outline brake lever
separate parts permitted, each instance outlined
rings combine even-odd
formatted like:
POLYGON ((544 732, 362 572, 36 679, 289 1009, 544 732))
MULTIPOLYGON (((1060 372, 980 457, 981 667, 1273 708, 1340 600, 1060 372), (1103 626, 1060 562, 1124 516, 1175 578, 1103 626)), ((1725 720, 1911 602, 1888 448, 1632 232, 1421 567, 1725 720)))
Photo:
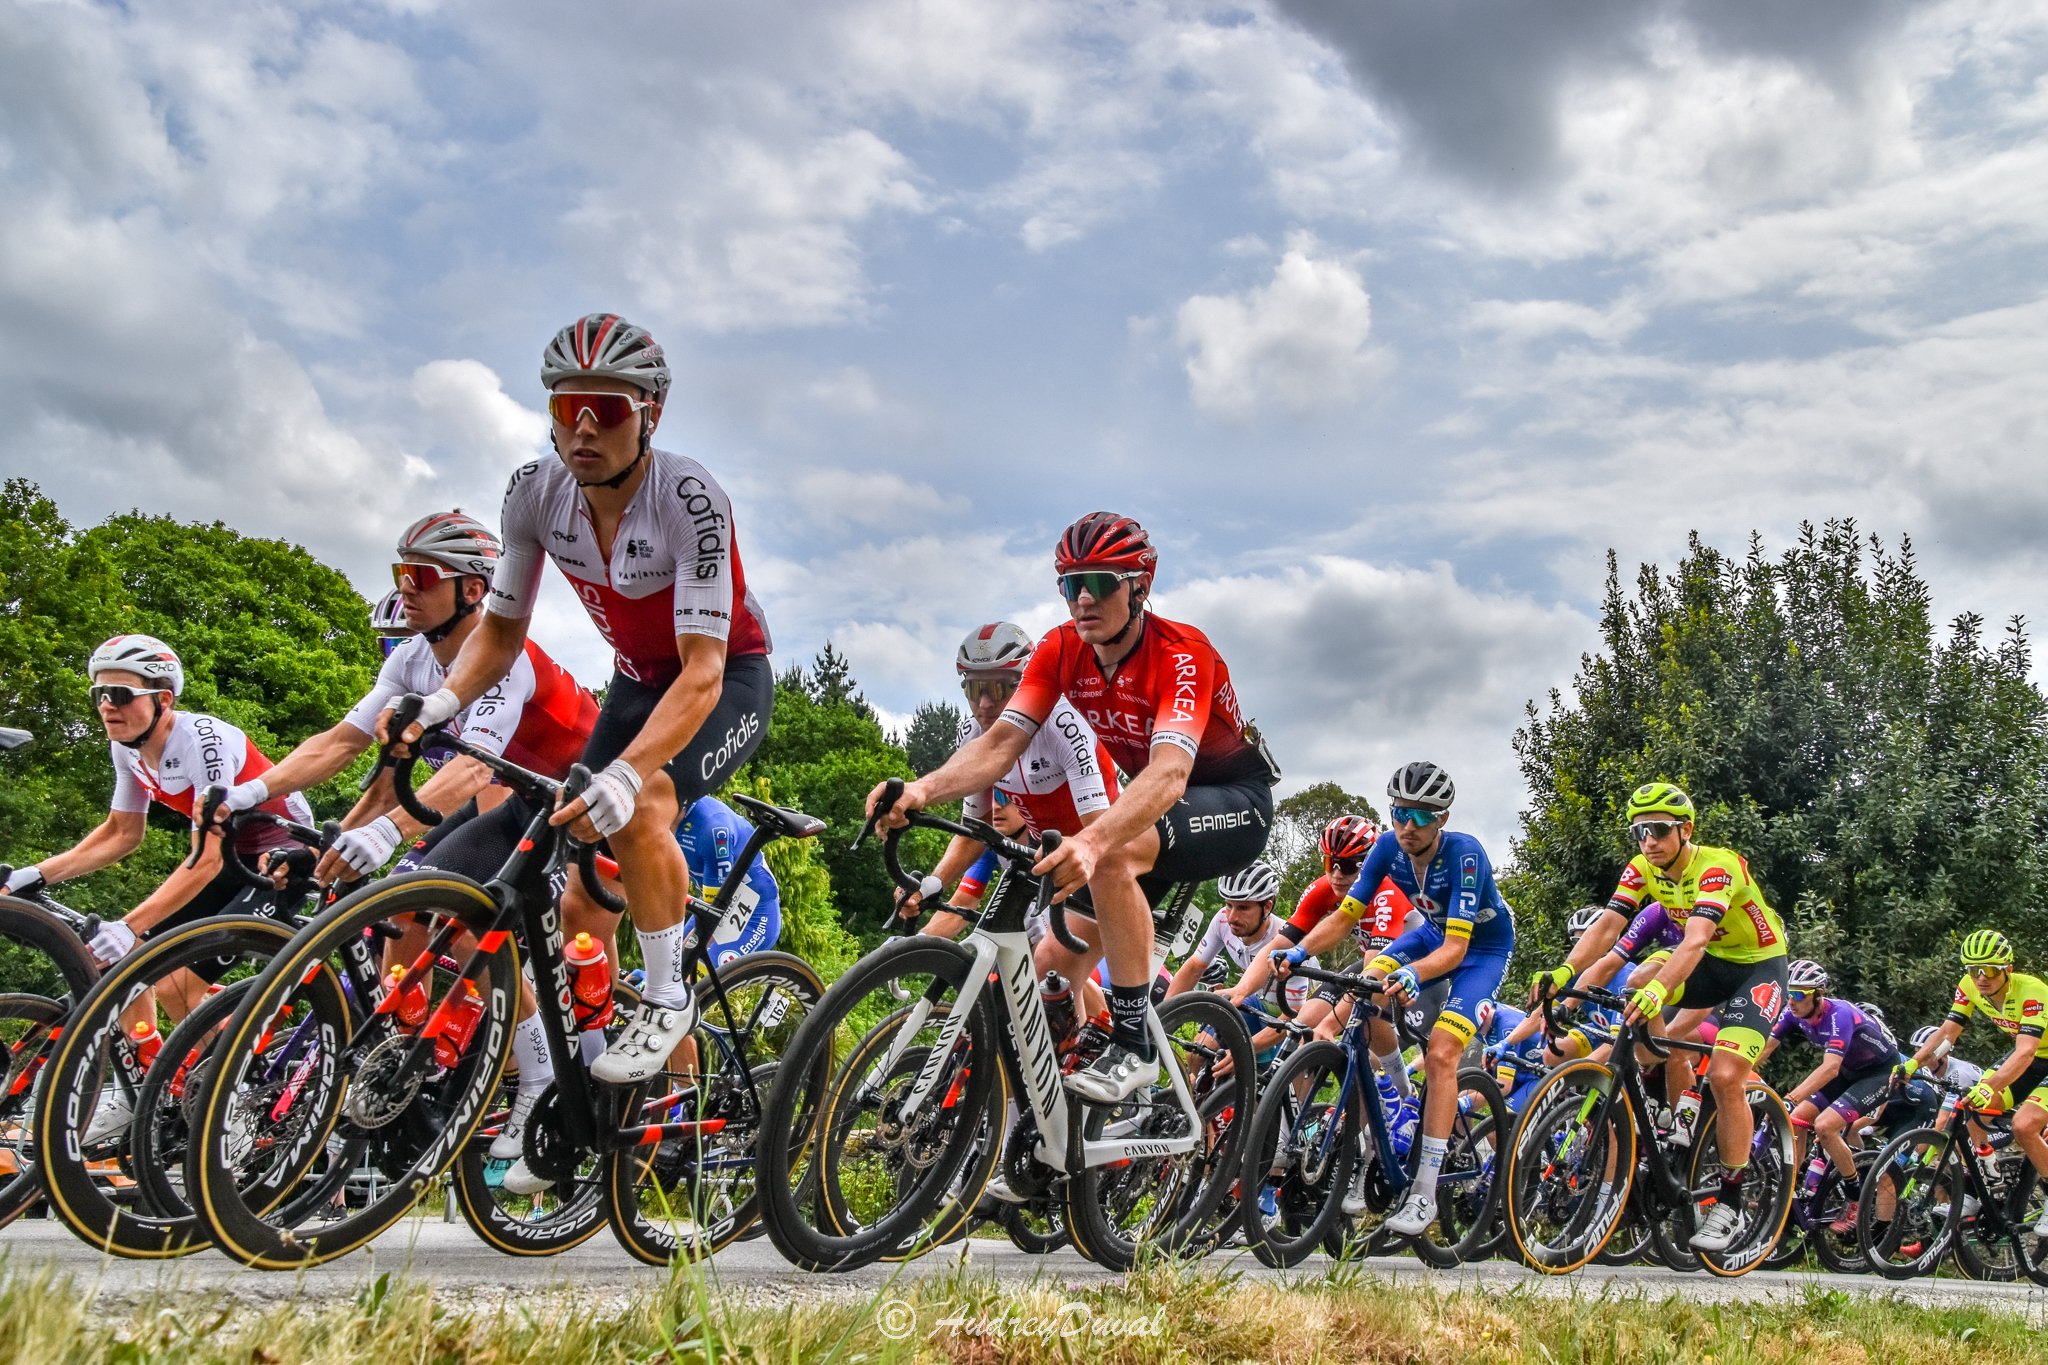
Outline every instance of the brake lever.
POLYGON ((218 784, 207 786, 203 795, 200 815, 196 825, 194 846, 192 852, 183 865, 187 869, 196 868, 203 853, 207 840, 211 835, 214 820, 227 795, 225 788, 218 784))
POLYGON ((884 798, 867 817, 855 840, 849 847, 850 852, 860 850, 876 831, 879 821, 884 815, 892 812, 906 785, 901 778, 890 778, 884 785, 884 798))

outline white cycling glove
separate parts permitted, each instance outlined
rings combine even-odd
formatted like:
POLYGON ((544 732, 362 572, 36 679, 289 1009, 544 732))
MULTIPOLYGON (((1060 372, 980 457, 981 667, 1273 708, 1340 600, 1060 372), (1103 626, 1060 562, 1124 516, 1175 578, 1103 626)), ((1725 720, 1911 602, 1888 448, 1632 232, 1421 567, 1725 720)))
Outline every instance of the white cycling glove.
POLYGON ((635 769, 622 759, 615 760, 593 778, 583 794, 586 804, 586 813, 600 837, 608 837, 621 829, 631 820, 643 781, 635 769))
POLYGON ((424 698, 417 722, 426 731, 451 720, 462 707, 454 691, 444 687, 424 698))
POLYGON ((270 793, 266 782, 260 777, 234 785, 228 789, 224 803, 225 810, 231 813, 246 811, 259 806, 269 799, 270 793))
POLYGON ((361 876, 371 876, 388 861, 404 838, 389 816, 381 816, 363 826, 343 832, 336 837, 330 849, 349 867, 361 876))
POLYGON ((121 920, 110 920, 102 923, 97 933, 90 941, 88 946, 94 957, 104 966, 112 966, 134 950, 138 941, 138 935, 121 920))
POLYGON ((5 894, 13 895, 26 891, 33 891, 45 883, 38 866, 32 865, 27 867, 14 869, 6 879, 4 887, 5 894))

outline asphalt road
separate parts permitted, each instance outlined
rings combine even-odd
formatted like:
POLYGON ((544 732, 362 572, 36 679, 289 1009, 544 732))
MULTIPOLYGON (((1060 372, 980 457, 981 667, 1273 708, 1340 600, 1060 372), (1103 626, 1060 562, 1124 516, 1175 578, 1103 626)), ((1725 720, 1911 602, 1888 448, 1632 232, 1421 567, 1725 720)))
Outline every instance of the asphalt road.
MULTIPOLYGON (((333 1263, 292 1274, 251 1272, 210 1251, 168 1262, 123 1261, 96 1252, 53 1221, 25 1219, 0 1232, 0 1273, 19 1275, 47 1267, 99 1298, 121 1300, 202 1295, 265 1303, 295 1298, 347 1298, 387 1270, 426 1278, 449 1303, 481 1308, 553 1290, 571 1292, 586 1310, 638 1286, 654 1286, 669 1272, 633 1261, 603 1232, 579 1248, 547 1260, 510 1258, 485 1246, 463 1225, 431 1217, 408 1220, 369 1248, 333 1263)), ((2048 1292, 2028 1284, 1981 1284, 1950 1278, 1893 1283, 1873 1277, 1758 1271, 1736 1280, 1644 1267, 1590 1267, 1570 1277, 1543 1277, 1497 1259, 1452 1271, 1429 1271, 1410 1258, 1378 1258, 1364 1263, 1371 1274, 1400 1285, 1473 1286, 1494 1292, 1512 1285, 1556 1293, 1678 1295, 1704 1302, 1798 1297, 1811 1287, 1892 1295, 1929 1306, 1966 1303, 2023 1313, 2035 1321, 2048 1321, 2048 1292)), ((955 1244, 906 1267, 876 1266, 837 1277, 808 1274, 786 1264, 765 1237, 729 1247, 709 1267, 720 1292, 769 1303, 847 1296, 875 1296, 894 1278, 950 1274, 965 1262, 967 1270, 1006 1282, 1084 1287, 1113 1277, 1068 1249, 1040 1258, 1017 1251, 1007 1240, 978 1238, 955 1244)), ((1216 1254, 1207 1264, 1259 1279, 1280 1277, 1241 1252, 1216 1254)), ((1314 1278, 1331 1263, 1318 1256, 1288 1276, 1314 1278)))

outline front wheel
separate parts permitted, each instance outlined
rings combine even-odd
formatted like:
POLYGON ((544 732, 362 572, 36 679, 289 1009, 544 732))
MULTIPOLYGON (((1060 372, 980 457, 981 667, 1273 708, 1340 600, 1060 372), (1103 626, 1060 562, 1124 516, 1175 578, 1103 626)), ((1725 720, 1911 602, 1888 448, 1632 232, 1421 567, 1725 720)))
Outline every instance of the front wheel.
POLYGON ((1478 1068, 1468 1068, 1457 1073, 1458 1100, 1437 1185, 1437 1221, 1414 1241, 1419 1259, 1445 1269, 1463 1262, 1484 1259, 1498 1245, 1502 1234, 1499 1219, 1503 1146, 1499 1136, 1507 1132, 1510 1121, 1504 1100, 1492 1075, 1478 1068))
POLYGON ((1192 991, 1167 1000, 1156 1009, 1171 1052, 1162 1061, 1161 1083, 1113 1108, 1070 1101, 1070 1121, 1080 1121, 1086 1139, 1195 1139, 1192 1150, 1175 1155, 1138 1156, 1070 1172, 1066 1183, 1068 1224, 1075 1246, 1106 1269, 1129 1270, 1144 1249, 1174 1257, 1202 1247, 1210 1216, 1228 1195, 1239 1173, 1246 1129, 1244 1105, 1233 1101, 1229 1106, 1205 1104, 1234 1077, 1255 1077, 1257 1065, 1241 1012, 1213 992, 1192 991), (1196 1110, 1192 1123, 1172 1085, 1172 1070, 1178 1068, 1196 1110))
POLYGON ((1923 1128, 1900 1133, 1879 1152, 1858 1203, 1858 1235, 1865 1260, 1879 1275, 1892 1280, 1904 1280, 1933 1273, 1950 1248, 1962 1205, 1962 1158, 1956 1141, 1945 1129, 1923 1128))
POLYGON ((1350 1070, 1344 1048, 1330 1040, 1305 1044, 1285 1060, 1268 1080, 1247 1134, 1240 1178, 1245 1236, 1258 1260, 1272 1268, 1292 1268, 1325 1244, 1339 1224, 1342 1201, 1350 1186, 1355 1162, 1359 1159, 1355 1102, 1344 1101, 1345 1080, 1350 1070))
POLYGON ((1595 1258, 1624 1216, 1635 1171, 1635 1127, 1613 1071, 1605 1064, 1588 1059, 1564 1064, 1549 1073, 1526 1100, 1507 1156, 1505 1210, 1509 1233, 1524 1263, 1548 1275, 1576 1271, 1595 1258))

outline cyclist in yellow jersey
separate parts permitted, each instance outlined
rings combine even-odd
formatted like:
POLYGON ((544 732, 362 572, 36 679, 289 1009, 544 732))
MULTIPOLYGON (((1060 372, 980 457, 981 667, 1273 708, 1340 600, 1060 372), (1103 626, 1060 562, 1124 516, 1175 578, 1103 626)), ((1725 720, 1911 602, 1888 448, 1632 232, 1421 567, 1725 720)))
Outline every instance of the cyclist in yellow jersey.
MULTIPOLYGON (((1626 1021, 1653 1020, 1652 1032, 1661 1037, 1688 1038, 1710 1013, 1719 1029, 1707 1079, 1715 1099, 1717 1147, 1724 1165, 1721 1191, 1704 1214, 1690 1245, 1700 1251, 1723 1251, 1735 1240, 1741 1224, 1742 1190, 1754 1129, 1744 1087, 1785 1002, 1788 960, 1785 928, 1751 877, 1746 860, 1732 850, 1694 844, 1694 806, 1687 794, 1672 784, 1652 781, 1634 791, 1627 807, 1631 833, 1641 852, 1627 865, 1608 907, 1629 917, 1648 899, 1658 900, 1685 935, 1653 979, 1630 991, 1626 1021), (1660 1018, 1667 1006, 1681 1006, 1670 1020, 1660 1018)), ((1569 982, 1572 968, 1560 967, 1538 975, 1533 993, 1544 994, 1569 982)), ((1645 1050, 1640 1056, 1647 1065, 1656 1059, 1645 1050)), ((1679 1083, 1667 1067, 1667 1085, 1679 1083)))
MULTIPOLYGON (((1939 1053, 1954 1045, 1970 1017, 1980 1014, 2013 1040, 2012 1052, 1965 1095, 1962 1103, 1974 1109, 2019 1106, 2012 1119, 2012 1132, 2038 1173, 2048 1179, 2048 1058, 2041 1050, 2043 1035, 2048 1032, 2048 980, 2012 970, 2014 952, 2010 941, 1996 930, 1980 929, 1965 937, 1959 957, 1965 972, 1958 984, 1948 1018, 1894 1074, 1900 1080, 1909 1079, 1939 1053)), ((2048 1211, 2044 1211, 2033 1230, 2036 1237, 2048 1237, 2048 1211)))

